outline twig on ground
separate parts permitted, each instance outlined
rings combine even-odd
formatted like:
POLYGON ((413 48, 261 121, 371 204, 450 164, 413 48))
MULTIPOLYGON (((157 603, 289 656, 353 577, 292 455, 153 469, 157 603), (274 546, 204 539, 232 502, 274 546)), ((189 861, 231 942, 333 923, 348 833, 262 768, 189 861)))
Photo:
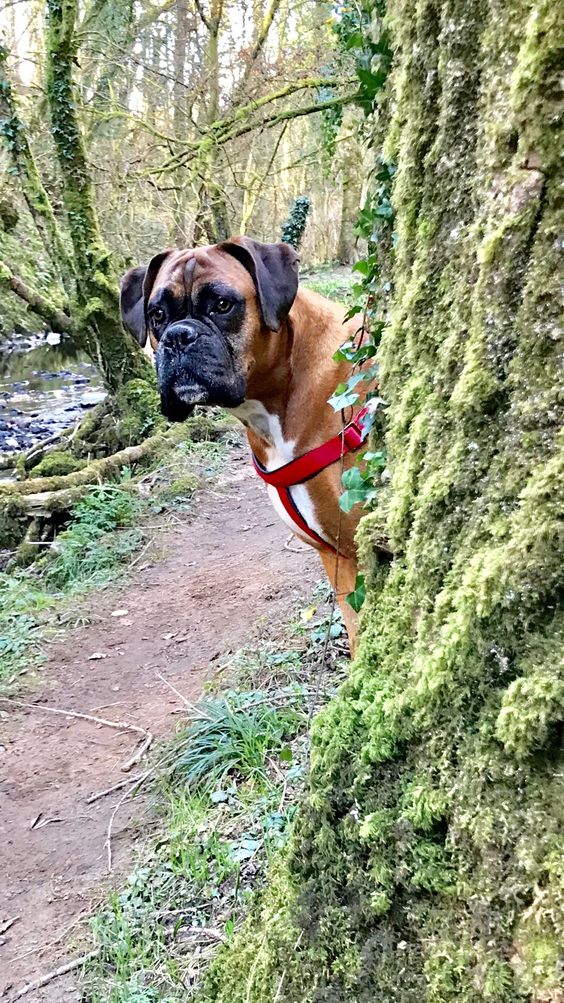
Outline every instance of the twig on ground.
POLYGON ((125 778, 112 786, 99 791, 93 794, 86 800, 86 804, 88 805, 92 804, 110 794, 130 784, 134 784, 148 776, 148 772, 125 778))
POLYGON ((304 545, 301 547, 296 548, 290 546, 292 539, 296 539, 295 534, 291 533, 284 543, 282 548, 292 553, 300 553, 304 552, 309 549, 308 545, 304 545))
POLYGON ((115 819, 120 808, 124 802, 135 795, 142 784, 152 771, 148 771, 140 776, 130 789, 125 792, 116 804, 110 816, 107 829, 106 841, 108 872, 112 873, 112 832, 115 819))
POLYGON ((132 790, 127 790, 114 807, 109 819, 108 824, 105 843, 107 854, 107 864, 108 872, 112 873, 112 834, 113 824, 118 811, 122 804, 132 795, 132 790))
POLYGON ((193 926, 191 927, 180 927, 178 933, 185 936, 190 935, 199 935, 215 941, 219 943, 225 943, 225 936, 219 931, 212 928, 193 926))
POLYGON ((190 711, 192 715, 193 715, 199 719, 204 719, 210 721, 214 720, 202 711, 191 702, 171 683, 158 671, 156 675, 182 702, 190 711))
POLYGON ((154 536, 148 540, 134 560, 130 563, 128 567, 128 571, 130 571, 138 564, 141 559, 146 553, 154 541, 154 536))
POLYGON ((280 978, 275 996, 273 1002, 275 1003, 279 1000, 283 985, 286 975, 286 970, 284 970, 280 978))
POLYGON ((140 745, 127 762, 121 766, 121 772, 128 772, 135 765, 140 762, 140 761, 150 747, 153 741, 153 736, 151 732, 147 732, 145 740, 140 745))
POLYGON ((4 934, 22 917, 16 916, 7 920, 0 924, 0 935, 4 934))
POLYGON ((74 718, 80 719, 121 731, 131 731, 146 736, 150 733, 141 726, 125 722, 112 721, 92 715, 67 709, 55 708, 42 704, 32 703, 18 700, 10 697, 0 696, 0 700, 12 705, 43 712, 74 718))
POLYGON ((35 946, 11 959, 12 963, 18 962, 33 954, 38 956, 50 950, 66 939, 72 929, 91 915, 89 910, 80 914, 53 940, 35 946))
POLYGON ((138 735, 143 735, 146 739, 151 733, 147 728, 143 728, 138 724, 131 724, 127 721, 109 721, 104 717, 96 717, 92 714, 83 714, 77 710, 66 710, 61 707, 50 707, 43 703, 29 703, 25 700, 16 700, 10 696, 0 696, 0 700, 11 704, 15 707, 25 707, 29 710, 41 710, 48 714, 58 714, 62 717, 76 717, 82 721, 89 721, 93 724, 98 724, 102 725, 106 728, 112 728, 116 731, 132 731, 138 735))
POLYGON ((26 702, 11 698, 0 696, 0 700, 8 704, 29 709, 87 721, 119 731, 129 731, 143 736, 144 742, 131 759, 121 768, 125 771, 131 769, 150 745, 153 739, 151 732, 140 726, 126 722, 113 721, 92 715, 65 709, 55 708, 45 705, 26 702))
POLYGON ((15 994, 10 997, 9 1003, 14 1003, 26 995, 45 986, 55 979, 64 975, 80 967, 88 961, 93 959, 101 953, 99 948, 74 959, 62 965, 36 980, 26 984, 19 990, 15 994))

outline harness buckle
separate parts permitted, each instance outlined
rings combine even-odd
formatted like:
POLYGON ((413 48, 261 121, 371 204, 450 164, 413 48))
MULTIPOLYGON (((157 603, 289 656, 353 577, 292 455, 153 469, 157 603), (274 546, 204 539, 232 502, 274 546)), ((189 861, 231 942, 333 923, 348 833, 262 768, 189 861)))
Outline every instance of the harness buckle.
POLYGON ((365 429, 355 421, 351 421, 344 429, 342 434, 345 443, 349 450, 353 451, 359 448, 363 444, 365 437, 365 429))

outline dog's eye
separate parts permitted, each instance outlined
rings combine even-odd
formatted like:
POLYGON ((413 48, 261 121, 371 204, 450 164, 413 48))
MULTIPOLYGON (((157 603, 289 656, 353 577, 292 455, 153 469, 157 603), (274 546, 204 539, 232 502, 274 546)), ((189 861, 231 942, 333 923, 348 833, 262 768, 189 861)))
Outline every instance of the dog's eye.
POLYGON ((165 317, 165 313, 164 309, 159 307, 151 308, 150 314, 150 318, 156 325, 161 324, 165 317))
POLYGON ((214 308, 214 312, 222 314, 225 314, 230 311, 232 307, 232 303, 229 299, 225 298, 219 298, 216 302, 214 308))

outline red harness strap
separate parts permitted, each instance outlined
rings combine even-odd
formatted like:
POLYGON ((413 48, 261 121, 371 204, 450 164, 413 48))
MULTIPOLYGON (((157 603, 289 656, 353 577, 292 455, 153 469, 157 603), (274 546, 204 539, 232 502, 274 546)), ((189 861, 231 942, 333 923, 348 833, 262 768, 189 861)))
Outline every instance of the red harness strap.
POLYGON ((346 425, 342 431, 321 445, 303 454, 295 459, 272 471, 268 471, 253 454, 253 462, 257 473, 267 484, 276 488, 283 507, 294 523, 321 548, 337 553, 336 549, 312 529, 304 519, 290 493, 291 487, 305 482, 336 462, 343 456, 360 448, 366 438, 367 430, 362 423, 370 408, 366 406, 361 409, 353 420, 346 425))

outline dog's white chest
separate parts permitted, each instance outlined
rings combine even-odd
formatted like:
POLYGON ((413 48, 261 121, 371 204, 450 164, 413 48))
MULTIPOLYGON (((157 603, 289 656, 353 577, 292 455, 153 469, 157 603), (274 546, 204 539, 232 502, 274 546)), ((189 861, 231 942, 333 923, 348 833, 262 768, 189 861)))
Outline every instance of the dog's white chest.
MULTIPOLYGON (((268 412, 260 401, 250 400, 232 410, 236 416, 269 444, 266 466, 267 470, 272 471, 295 459, 295 442, 284 438, 279 417, 268 412)), ((292 498, 306 524, 322 538, 329 542, 317 518, 314 505, 306 483, 293 486, 290 490, 292 498)), ((311 543, 311 540, 294 521, 281 502, 277 489, 267 484, 267 490, 270 501, 277 514, 295 535, 311 543)))

